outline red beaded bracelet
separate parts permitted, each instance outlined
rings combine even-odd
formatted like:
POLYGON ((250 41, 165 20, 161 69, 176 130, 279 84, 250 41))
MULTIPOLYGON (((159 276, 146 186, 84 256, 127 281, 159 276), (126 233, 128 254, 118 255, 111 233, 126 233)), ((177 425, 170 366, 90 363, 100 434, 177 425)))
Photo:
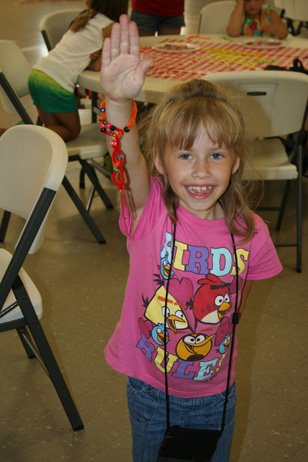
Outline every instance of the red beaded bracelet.
POLYGON ((106 118, 105 99, 101 104, 101 110, 102 116, 99 120, 102 133, 106 135, 111 136, 112 140, 109 142, 113 149, 112 155, 112 159, 114 170, 112 174, 111 179, 116 185, 120 191, 124 191, 125 180, 123 168, 124 160, 124 154, 121 150, 120 145, 120 139, 123 137, 124 133, 128 133, 132 127, 134 125, 137 113, 137 107, 135 102, 133 100, 133 108, 131 118, 129 124, 122 129, 119 128, 110 123, 106 118), (117 179, 118 173, 120 178, 117 179))

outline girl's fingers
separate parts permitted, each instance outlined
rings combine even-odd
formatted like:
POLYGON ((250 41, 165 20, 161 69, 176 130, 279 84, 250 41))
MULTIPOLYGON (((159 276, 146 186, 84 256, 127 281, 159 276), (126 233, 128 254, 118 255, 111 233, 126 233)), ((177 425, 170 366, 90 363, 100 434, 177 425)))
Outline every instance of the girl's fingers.
POLYGON ((106 66, 105 67, 109 65, 111 61, 111 39, 108 37, 107 39, 106 37, 103 43, 102 56, 102 66, 106 66))
POLYGON ((121 54, 125 54, 129 53, 129 21, 127 16, 125 15, 121 15, 120 18, 121 31, 120 44, 120 50, 121 54))
POLYGON ((153 63, 153 59, 152 57, 148 57, 141 61, 140 61, 136 70, 136 81, 142 82, 143 83, 146 73, 149 68, 153 63))
POLYGON ((111 60, 116 57, 120 54, 120 49, 121 31, 121 27, 119 23, 115 23, 112 28, 111 37, 111 60))
POLYGON ((130 54, 135 55, 133 56, 139 57, 140 53, 139 35, 138 32, 137 26, 135 22, 130 22, 129 25, 130 48, 130 54))

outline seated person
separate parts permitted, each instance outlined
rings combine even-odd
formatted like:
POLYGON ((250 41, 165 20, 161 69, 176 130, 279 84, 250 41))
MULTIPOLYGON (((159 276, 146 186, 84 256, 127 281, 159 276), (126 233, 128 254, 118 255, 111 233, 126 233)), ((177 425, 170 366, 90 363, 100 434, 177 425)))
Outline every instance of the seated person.
POLYGON ((285 25, 276 11, 272 10, 270 6, 264 5, 264 0, 236 0, 235 8, 231 15, 229 23, 227 27, 227 32, 230 36, 235 37, 240 35, 255 36, 267 36, 282 39, 286 38, 288 34, 287 26, 285 25))

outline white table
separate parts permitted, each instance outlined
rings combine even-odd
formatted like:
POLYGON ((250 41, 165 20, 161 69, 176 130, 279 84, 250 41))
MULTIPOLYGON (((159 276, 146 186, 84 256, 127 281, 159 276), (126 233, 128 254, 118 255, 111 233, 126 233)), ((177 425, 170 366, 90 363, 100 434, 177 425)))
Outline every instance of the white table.
MULTIPOLYGON (((261 39, 258 37, 245 37, 229 38, 225 36, 210 35, 188 36, 180 35, 182 36, 171 36, 141 37, 140 44, 145 53, 153 52, 152 47, 161 42, 168 43, 172 41, 187 43, 191 44, 200 43, 199 59, 202 52, 202 46, 206 47, 210 43, 213 51, 212 45, 219 47, 225 47, 246 43, 250 41, 255 41, 260 44, 261 39)), ((163 78, 147 76, 142 89, 136 100, 138 101, 156 103, 159 101, 163 94, 175 85, 182 82, 183 80, 171 79, 167 77, 163 78)), ((306 68, 308 69, 308 39, 289 36, 284 42, 284 50, 288 49, 292 54, 295 48, 301 49, 301 57, 306 68)), ((79 85, 95 92, 102 92, 99 73, 94 71, 86 70, 79 75, 78 82, 79 85)), ((246 46, 247 53, 241 52, 241 54, 246 61, 253 55, 269 49, 270 48, 253 48, 246 46)), ((218 71, 210 69, 212 62, 207 56, 209 68, 203 74, 200 70, 200 77, 205 77, 206 75, 218 71)), ((170 57, 170 61, 174 57, 174 53, 167 53, 162 51, 154 53, 162 53, 165 59, 170 57)), ((229 57, 234 58, 239 56, 239 52, 228 50, 229 57)), ((230 67, 228 63, 223 67, 223 71, 232 70, 232 58, 230 67)), ((180 54, 185 57, 193 57, 193 53, 189 51, 180 54)), ((283 48, 272 48, 271 51, 273 55, 283 48)), ((291 59, 297 57, 295 54, 291 59)), ((272 64, 279 64, 274 61, 272 64)), ((270 62, 268 61, 263 67, 270 62)), ((185 73, 185 65, 183 71, 185 73)), ((291 62, 289 57, 290 66, 291 62)))

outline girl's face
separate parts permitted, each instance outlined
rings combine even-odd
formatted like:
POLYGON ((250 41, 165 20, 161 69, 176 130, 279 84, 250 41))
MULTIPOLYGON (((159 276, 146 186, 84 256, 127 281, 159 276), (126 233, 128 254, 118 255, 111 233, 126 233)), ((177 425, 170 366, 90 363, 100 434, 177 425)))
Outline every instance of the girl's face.
POLYGON ((231 175, 237 171, 240 162, 238 158, 234 162, 234 155, 223 145, 220 147, 214 142, 211 139, 204 128, 202 128, 191 149, 187 150, 175 148, 167 144, 164 155, 164 164, 163 166, 157 154, 154 154, 155 164, 159 172, 163 175, 167 174, 170 185, 178 199, 179 205, 197 217, 204 219, 218 219, 223 217, 223 213, 218 201, 226 190, 229 184, 231 175))
POLYGON ((248 15, 251 19, 257 19, 262 8, 263 2, 263 0, 244 0, 244 10, 248 15))

